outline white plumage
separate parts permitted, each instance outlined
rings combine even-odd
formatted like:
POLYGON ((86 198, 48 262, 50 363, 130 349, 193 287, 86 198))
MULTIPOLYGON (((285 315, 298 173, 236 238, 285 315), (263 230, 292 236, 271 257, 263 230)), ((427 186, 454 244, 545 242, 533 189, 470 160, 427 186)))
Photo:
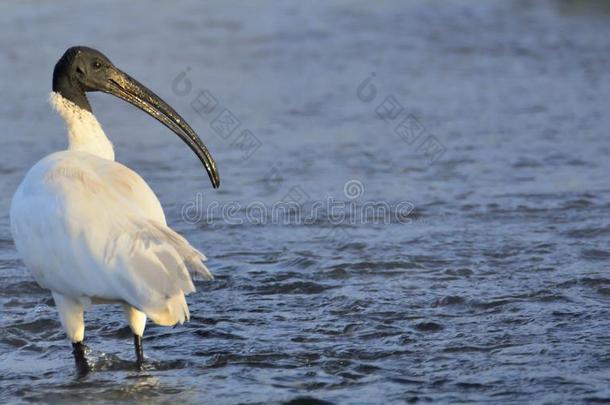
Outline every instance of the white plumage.
POLYGON ((147 316, 157 324, 172 325, 190 319, 185 295, 195 291, 190 274, 197 273, 208 279, 212 279, 212 275, 202 262, 206 257, 190 245, 188 241, 167 226, 162 208, 155 194, 138 174, 115 161, 112 146, 93 114, 80 108, 57 93, 51 93, 51 103, 65 120, 68 128, 69 146, 68 150, 51 154, 40 161, 29 171, 14 196, 10 210, 11 228, 16 246, 24 262, 40 285, 52 291, 64 327, 72 342, 82 342, 84 335, 83 311, 92 303, 119 303, 124 305, 126 316, 134 334, 142 336, 147 316))

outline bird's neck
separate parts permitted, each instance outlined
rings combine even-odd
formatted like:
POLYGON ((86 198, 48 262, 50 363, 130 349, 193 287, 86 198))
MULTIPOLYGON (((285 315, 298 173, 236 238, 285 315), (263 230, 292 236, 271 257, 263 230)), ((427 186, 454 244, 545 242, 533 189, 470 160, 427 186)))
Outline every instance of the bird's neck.
POLYGON ((51 105, 60 115, 65 120, 68 132, 69 145, 68 149, 71 150, 87 152, 109 160, 114 160, 114 152, 112 144, 105 134, 101 126, 93 114, 65 98, 57 92, 51 92, 49 100, 51 105))

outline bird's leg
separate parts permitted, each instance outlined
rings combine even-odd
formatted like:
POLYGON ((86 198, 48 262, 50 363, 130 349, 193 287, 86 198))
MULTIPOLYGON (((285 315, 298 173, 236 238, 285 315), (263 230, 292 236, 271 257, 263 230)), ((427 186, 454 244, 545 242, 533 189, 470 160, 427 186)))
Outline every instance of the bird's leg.
POLYGON ((124 312, 127 320, 134 336, 134 344, 136 356, 136 363, 137 366, 141 371, 144 360, 142 345, 142 338, 144 331, 146 323, 146 315, 142 312, 131 306, 124 304, 124 312))
POLYGON ((142 369, 144 358, 142 344, 142 336, 135 334, 134 335, 134 344, 136 356, 136 364, 139 369, 142 369))
POLYGON ((82 341, 71 344, 73 347, 73 353, 75 360, 76 365, 78 370, 79 376, 83 376, 87 374, 90 370, 89 365, 86 359, 85 354, 85 350, 84 352, 85 347, 82 341))
POLYGON ((67 336, 72 343, 73 349, 73 353, 78 370, 79 376, 83 376, 87 374, 89 370, 89 366, 86 360, 84 351, 85 347, 83 343, 85 326, 84 323, 84 306, 79 300, 56 292, 52 292, 56 307, 59 313, 61 322, 67 336))

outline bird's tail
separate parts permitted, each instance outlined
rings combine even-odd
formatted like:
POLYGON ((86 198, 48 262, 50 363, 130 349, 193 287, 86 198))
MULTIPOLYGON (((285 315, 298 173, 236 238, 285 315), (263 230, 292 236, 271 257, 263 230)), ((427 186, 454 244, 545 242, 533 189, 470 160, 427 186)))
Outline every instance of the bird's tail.
POLYGON ((195 291, 195 287, 191 279, 191 275, 197 275, 206 280, 213 280, 213 275, 202 262, 207 258, 190 244, 186 239, 165 225, 152 221, 142 219, 138 221, 133 220, 125 232, 120 233, 106 253, 119 267, 116 288, 122 290, 124 299, 132 306, 144 313, 154 322, 160 325, 169 326, 189 321, 189 312, 185 296, 195 291))

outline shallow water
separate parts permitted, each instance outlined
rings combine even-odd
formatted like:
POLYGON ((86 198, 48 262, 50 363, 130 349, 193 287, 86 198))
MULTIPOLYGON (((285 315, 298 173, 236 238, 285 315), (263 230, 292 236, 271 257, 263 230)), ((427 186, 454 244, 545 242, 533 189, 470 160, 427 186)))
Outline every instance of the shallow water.
POLYGON ((193 0, 177 4, 103 3, 16 1, 0 3, 0 86, 4 99, 0 112, 3 127, 0 202, 0 401, 132 400, 225 403, 280 403, 306 396, 336 403, 468 402, 610 402, 610 277, 606 269, 610 253, 609 119, 606 113, 610 91, 610 8, 603 1, 469 1, 305 2, 301 4, 197 2, 193 0), (119 66, 162 95, 200 132, 219 164, 222 182, 221 191, 213 191, 196 158, 167 130, 143 114, 107 95, 91 95, 92 107, 116 146, 117 159, 138 171, 150 183, 164 205, 169 223, 208 255, 216 281, 197 284, 199 292, 189 297, 192 322, 173 329, 148 325, 143 344, 148 362, 143 372, 134 371, 131 337, 118 307, 99 306, 87 313, 86 341, 94 372, 77 380, 69 345, 61 330, 50 294, 37 286, 16 255, 8 227, 9 199, 26 170, 41 157, 66 145, 61 122, 46 104, 53 65, 65 48, 76 43, 100 48, 119 66), (226 108, 241 124, 232 134, 224 133, 214 120, 226 108), (194 109, 203 92, 218 105, 208 115, 194 109), (303 217, 280 211, 277 201, 293 201, 303 217), (410 129, 394 131, 411 114, 410 129), (396 118, 388 103, 404 108, 396 118))

